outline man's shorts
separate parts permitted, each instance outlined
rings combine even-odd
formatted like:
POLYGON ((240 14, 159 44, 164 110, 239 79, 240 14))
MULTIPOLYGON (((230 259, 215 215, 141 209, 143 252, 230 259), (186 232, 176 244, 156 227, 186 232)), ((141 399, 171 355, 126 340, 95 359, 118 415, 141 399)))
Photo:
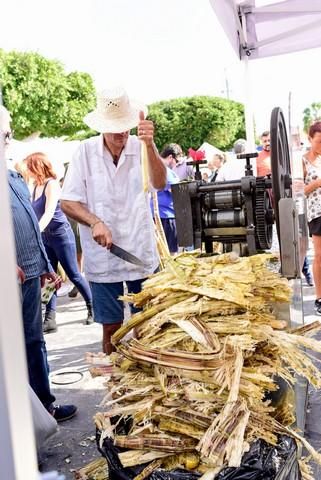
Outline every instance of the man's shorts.
POLYGON ((311 238, 313 236, 311 235, 320 236, 321 236, 321 217, 317 217, 309 222, 308 224, 309 230, 309 234, 311 238))
MULTIPOLYGON (((124 294, 124 282, 106 283, 89 282, 93 298, 93 304, 94 318, 95 322, 103 324, 111 324, 122 323, 124 319, 124 303, 118 298, 124 294)), ((140 279, 138 280, 125 282, 127 286, 128 293, 140 293, 142 285, 145 279, 140 279)), ((132 305, 129 306, 132 314, 141 310, 132 305)))

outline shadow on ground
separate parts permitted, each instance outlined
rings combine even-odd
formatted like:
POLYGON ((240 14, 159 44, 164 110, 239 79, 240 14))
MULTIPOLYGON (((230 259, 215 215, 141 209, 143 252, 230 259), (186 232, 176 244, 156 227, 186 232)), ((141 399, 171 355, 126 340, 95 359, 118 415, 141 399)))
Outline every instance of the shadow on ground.
POLYGON ((71 347, 69 346, 64 347, 60 348, 51 348, 48 352, 48 356, 50 364, 50 371, 53 372, 58 369, 67 367, 72 366, 72 368, 82 367, 87 365, 85 361, 85 352, 99 352, 101 349, 101 342, 96 342, 71 347))

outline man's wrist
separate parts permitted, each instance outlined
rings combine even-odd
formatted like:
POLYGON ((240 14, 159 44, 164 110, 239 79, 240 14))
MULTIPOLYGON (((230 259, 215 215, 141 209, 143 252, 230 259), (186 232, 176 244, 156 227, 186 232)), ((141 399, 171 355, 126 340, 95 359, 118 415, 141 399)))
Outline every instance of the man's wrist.
POLYGON ((147 150, 153 150, 153 152, 155 151, 156 147, 155 142, 154 144, 154 140, 150 140, 152 141, 150 143, 146 143, 147 150))
POLYGON ((89 226, 92 230, 95 226, 96 225, 100 223, 104 223, 103 220, 99 219, 98 219, 94 221, 90 224, 89 225, 89 226))
POLYGON ((54 270, 50 262, 47 262, 47 271, 43 272, 42 275, 46 275, 48 273, 53 273, 54 271, 54 270))

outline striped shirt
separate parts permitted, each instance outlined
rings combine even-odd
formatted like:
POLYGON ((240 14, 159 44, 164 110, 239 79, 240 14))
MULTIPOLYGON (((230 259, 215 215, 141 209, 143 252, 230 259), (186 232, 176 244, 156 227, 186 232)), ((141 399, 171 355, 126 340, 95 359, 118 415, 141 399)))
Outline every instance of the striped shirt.
POLYGON ((20 174, 12 170, 8 170, 8 177, 10 201, 12 213, 17 261, 18 266, 22 269, 25 274, 26 280, 38 277, 45 273, 53 270, 49 262, 41 237, 38 222, 30 202, 30 198, 29 191, 23 179, 20 174))

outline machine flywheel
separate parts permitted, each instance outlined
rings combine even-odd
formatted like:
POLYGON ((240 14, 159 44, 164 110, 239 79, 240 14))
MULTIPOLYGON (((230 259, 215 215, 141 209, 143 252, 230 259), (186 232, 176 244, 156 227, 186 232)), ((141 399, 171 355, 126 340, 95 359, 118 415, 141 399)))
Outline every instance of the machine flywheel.
POLYGON ((292 188, 290 156, 285 122, 282 110, 278 107, 276 107, 272 110, 270 127, 271 143, 271 160, 272 182, 273 198, 274 212, 277 230, 280 239, 279 212, 278 204, 281 198, 292 198, 292 188))

